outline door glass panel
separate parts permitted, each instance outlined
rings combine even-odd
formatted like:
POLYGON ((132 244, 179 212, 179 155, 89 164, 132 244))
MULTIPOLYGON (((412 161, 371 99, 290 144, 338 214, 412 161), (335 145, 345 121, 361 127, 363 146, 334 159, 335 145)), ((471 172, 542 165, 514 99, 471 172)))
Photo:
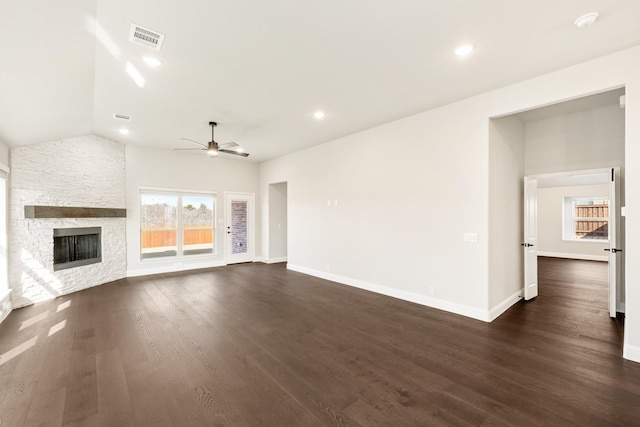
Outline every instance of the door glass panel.
POLYGON ((183 196, 182 201, 183 244, 183 255, 189 255, 213 253, 213 240, 214 234, 213 230, 214 218, 213 197, 209 196, 183 196))
POLYGON ((248 203, 245 201, 231 201, 231 244, 232 246, 231 250, 232 254, 245 254, 248 250, 247 246, 248 236, 248 220, 247 216, 248 208, 248 203))

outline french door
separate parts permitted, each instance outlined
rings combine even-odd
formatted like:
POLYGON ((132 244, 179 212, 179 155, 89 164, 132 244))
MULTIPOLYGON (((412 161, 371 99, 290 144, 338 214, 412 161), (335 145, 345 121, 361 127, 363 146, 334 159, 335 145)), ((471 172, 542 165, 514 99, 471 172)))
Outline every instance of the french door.
POLYGON ((623 250, 621 249, 620 228, 617 222, 619 209, 618 206, 618 197, 620 193, 619 176, 619 168, 612 168, 610 177, 609 188, 609 216, 608 220, 609 240, 609 248, 605 249, 609 254, 609 263, 608 261, 609 270, 608 274, 609 278, 609 305, 610 317, 616 318, 617 313, 617 299, 618 289, 622 287, 623 276, 622 271, 622 265, 624 258, 623 250))
POLYGON ((255 253, 255 196, 251 193, 225 193, 225 211, 226 225, 225 232, 226 240, 225 244, 226 248, 226 263, 230 264, 248 262, 253 262, 255 253))
POLYGON ((532 299, 538 295, 537 251, 537 180, 532 178, 524 177, 524 233, 522 246, 524 250, 524 299, 528 300, 532 299))
MULTIPOLYGON (((624 288, 624 255, 619 221, 620 215, 619 199, 620 191, 620 172, 618 167, 605 171, 609 176, 609 216, 608 220, 609 240, 609 247, 604 250, 608 252, 609 312, 611 317, 615 317, 618 310, 618 298, 619 290, 624 288)), ((524 234, 522 243, 524 254, 524 299, 529 300, 536 297, 538 293, 537 260, 538 226, 537 197, 538 179, 533 177, 524 177, 524 234)), ((591 171, 576 171, 559 174, 548 174, 552 176, 581 176, 602 174, 603 170, 595 170, 591 171)))

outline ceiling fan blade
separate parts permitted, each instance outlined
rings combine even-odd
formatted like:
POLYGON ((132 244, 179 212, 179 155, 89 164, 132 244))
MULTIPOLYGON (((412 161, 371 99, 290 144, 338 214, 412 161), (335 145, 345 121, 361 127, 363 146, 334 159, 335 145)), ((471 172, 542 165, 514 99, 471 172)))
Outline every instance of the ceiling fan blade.
POLYGON ((230 148, 234 147, 238 147, 240 145, 234 142, 227 142, 229 143, 219 144, 220 147, 230 148))
POLYGON ((198 142, 191 140, 187 138, 181 138, 181 139, 198 145, 204 148, 205 149, 207 149, 207 146, 198 142))
POLYGON ((205 151, 208 149, 204 148, 176 148, 178 149, 174 149, 174 151, 205 151))
POLYGON ((248 157, 250 155, 247 153, 243 152, 239 152, 232 150, 223 149, 219 149, 218 151, 223 153, 236 155, 244 157, 248 157))

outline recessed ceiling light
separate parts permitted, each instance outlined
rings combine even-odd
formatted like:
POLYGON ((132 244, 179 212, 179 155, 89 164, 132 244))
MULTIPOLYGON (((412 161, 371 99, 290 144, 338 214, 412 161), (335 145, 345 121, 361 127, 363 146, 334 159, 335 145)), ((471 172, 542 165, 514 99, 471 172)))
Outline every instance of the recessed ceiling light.
POLYGON ((578 28, 583 28, 591 25, 595 22, 599 15, 597 12, 592 12, 581 16, 575 20, 574 25, 578 28))
POLYGON ((464 44, 456 48, 455 53, 457 56, 463 57, 469 55, 474 49, 474 45, 472 44, 464 44))
POLYGON ((325 117, 325 113, 321 111, 318 111, 314 113, 314 117, 318 120, 323 120, 325 117))
POLYGON ((130 121, 132 120, 131 116, 125 114, 115 113, 113 114, 113 118, 119 120, 130 121))
POLYGON ((160 66, 161 65, 161 61, 154 57, 146 56, 144 58, 143 56, 143 61, 149 66, 155 68, 160 66))
POLYGON ((129 130, 126 128, 120 128, 119 131, 122 135, 127 135, 129 134, 129 130))

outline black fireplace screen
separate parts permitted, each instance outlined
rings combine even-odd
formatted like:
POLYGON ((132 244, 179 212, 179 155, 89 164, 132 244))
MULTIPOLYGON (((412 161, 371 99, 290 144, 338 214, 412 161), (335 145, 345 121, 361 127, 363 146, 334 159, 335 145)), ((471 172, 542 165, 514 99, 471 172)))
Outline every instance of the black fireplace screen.
POLYGON ((101 262, 101 227, 88 227, 84 228, 74 228, 54 229, 54 271, 70 268, 101 262))

